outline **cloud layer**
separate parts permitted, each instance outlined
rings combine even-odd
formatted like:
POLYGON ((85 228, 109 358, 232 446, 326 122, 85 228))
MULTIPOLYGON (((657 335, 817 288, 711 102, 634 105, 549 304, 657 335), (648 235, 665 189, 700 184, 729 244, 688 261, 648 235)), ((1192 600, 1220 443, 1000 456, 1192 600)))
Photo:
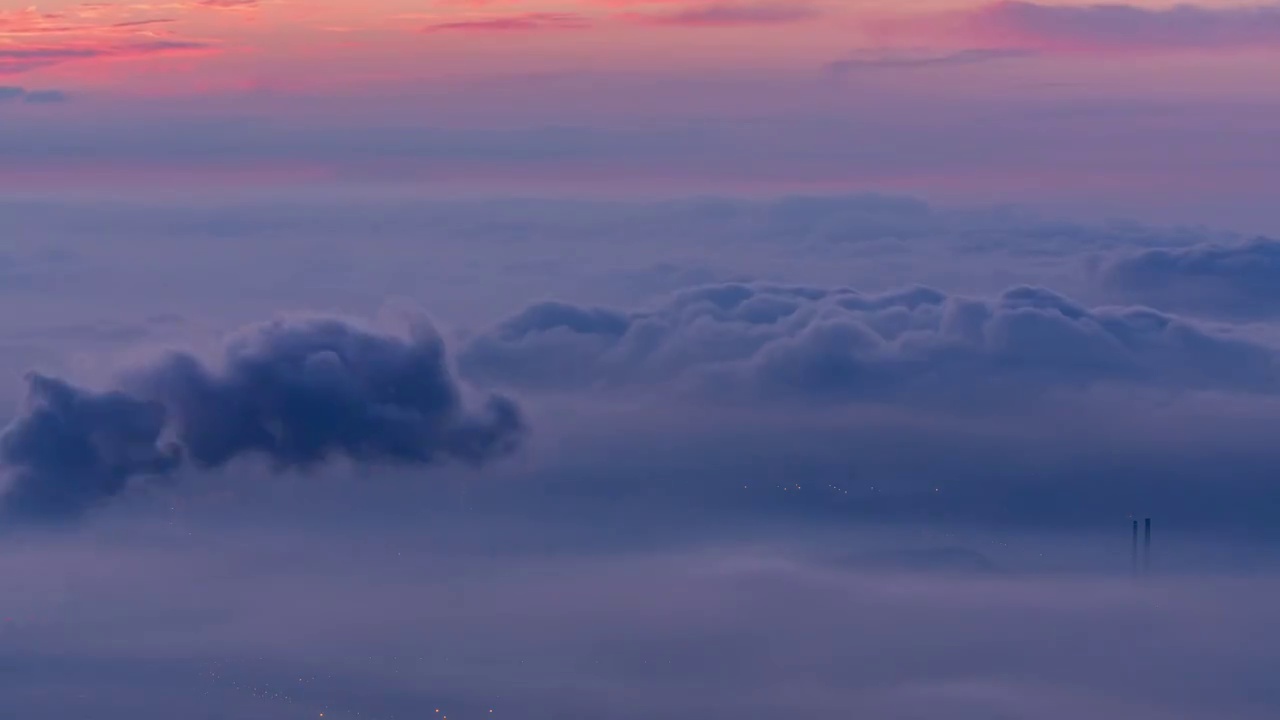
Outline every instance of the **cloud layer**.
POLYGON ((0 86, 0 105, 9 102, 19 102, 29 104, 49 104, 65 102, 69 98, 66 93, 56 90, 30 90, 22 87, 12 86, 0 86))
POLYGON ((672 12, 631 16, 637 21, 649 24, 707 28, 786 24, 813 19, 821 14, 812 4, 795 0, 776 0, 771 2, 726 2, 695 4, 672 12))
POLYGON ((1184 3, 1163 7, 1121 3, 1064 4, 1013 0, 993 2, 919 14, 882 22, 872 21, 879 34, 908 44, 922 42, 955 49, 960 44, 959 58, 968 53, 1019 52, 1030 55, 1120 55, 1191 52, 1231 53, 1236 51, 1280 48, 1280 6, 1272 3, 1228 6, 1184 3), (964 50, 965 45, 985 50, 964 50))
POLYGON ((1182 248, 1152 249, 1120 256, 1102 267, 1101 279, 1108 290, 1126 298, 1163 307, 1240 317, 1269 317, 1280 313, 1280 241, 1268 238, 1259 238, 1238 244, 1204 243, 1182 248))
MULTIPOLYGON (((1085 262, 1097 254, 1121 257, 1233 239, 1229 234, 1128 223, 1067 222, 1012 208, 948 208, 896 196, 789 197, 766 201, 699 199, 646 203, 566 201, 248 200, 167 205, 8 203, 0 207, 5 224, 28 229, 13 239, 11 280, 5 290, 40 312, 6 318, 3 374, 13 379, 32 366, 61 378, 86 378, 104 353, 128 351, 137 342, 186 345, 291 306, 367 314, 392 294, 448 311, 461 373, 488 386, 520 387, 524 414, 536 432, 519 463, 500 463, 471 484, 490 484, 510 512, 670 517, 673 512, 714 515, 731 524, 795 513, 816 521, 911 520, 939 513, 953 521, 1003 526, 1030 522, 1077 528, 1113 522, 1119 513, 1152 511, 1182 526, 1238 534, 1274 525, 1273 444, 1264 432, 1280 401, 1271 386, 1274 338, 1265 327, 1189 318, 1160 303, 1105 295, 1085 262), (182 322, 151 322, 157 296, 182 322), (804 492, 783 491, 783 477, 803 478, 804 492), (221 278, 237 277, 237 292, 230 297, 221 278)), ((264 493, 315 497, 319 484, 342 481, 345 462, 323 472, 263 482, 264 493)), ((185 477, 180 491, 233 476, 219 472, 207 478, 185 477)), ((146 401, 139 388, 117 383, 106 387, 146 401)), ((447 470, 432 475, 447 486, 456 476, 447 470)))
POLYGON ((846 288, 730 284, 683 291, 653 310, 627 312, 550 302, 534 305, 473 340, 460 353, 460 365, 472 378, 538 387, 632 386, 687 379, 730 392, 824 400, 946 401, 961 398, 1000 402, 1054 390, 1117 383, 1190 390, 1215 389, 1271 394, 1277 389, 1276 354, 1267 346, 1209 331, 1177 317, 1142 308, 1087 308, 1049 290, 1017 286, 990 300, 959 297, 922 287, 881 295, 865 295, 846 288))
POLYGON ((1164 8, 1153 8, 1121 3, 1077 5, 1035 3, 1016 0, 991 4, 972 12, 968 17, 971 29, 977 35, 1019 46, 1028 46, 1049 51, 1135 51, 1280 47, 1280 6, 1270 4, 1221 7, 1187 4, 1164 8))
POLYGON ((307 470, 339 456, 361 464, 430 464, 449 460, 480 464, 513 450, 523 428, 518 408, 508 399, 492 396, 479 414, 468 413, 447 365, 442 341, 429 326, 419 325, 408 338, 376 333, 337 319, 273 322, 246 330, 228 343, 220 365, 211 367, 192 354, 176 352, 121 377, 118 389, 100 392, 75 387, 64 381, 37 374, 30 376, 27 409, 0 437, 0 454, 11 475, 4 505, 18 514, 39 517, 72 517, 121 492, 132 478, 170 473, 184 464, 215 469, 243 456, 262 456, 277 470, 307 470))
MULTIPOLYGON (((215 50, 214 43, 183 37, 168 28, 176 22, 176 18, 153 15, 157 6, 141 5, 129 6, 100 3, 74 6, 55 12, 43 12, 34 6, 18 10, 0 11, 0 33, 8 41, 0 50, 0 76, 27 73, 69 63, 80 63, 190 54, 207 54, 215 50)), ((179 11, 201 5, 185 3, 162 6, 171 11, 179 11)))
MULTIPOLYGON (((24 580, 0 590, 0 601, 14 620, 0 626, 0 688, 10 709, 24 718, 126 720, 157 714, 295 720, 417 717, 440 707, 442 716, 547 719, 574 717, 764 720, 781 716, 896 718, 974 720, 997 718, 1270 719, 1280 702, 1270 671, 1280 659, 1270 599, 1278 591, 1275 578, 1191 574, 1135 583, 1115 572, 963 574, 908 572, 891 562, 872 572, 842 564, 831 548, 922 547, 898 537, 853 533, 817 538, 796 527, 769 547, 726 542, 597 555, 580 547, 570 552, 521 552, 538 534, 499 549, 481 541, 495 526, 473 529, 456 517, 439 535, 397 534, 375 526, 339 538, 332 530, 191 528, 180 533, 149 527, 133 543, 104 536, 3 546, 0 573, 24 580)), ((1005 536, 1057 556, 1081 552, 1081 545, 1005 536)), ((1125 564, 1123 534, 1099 563, 1125 564)))

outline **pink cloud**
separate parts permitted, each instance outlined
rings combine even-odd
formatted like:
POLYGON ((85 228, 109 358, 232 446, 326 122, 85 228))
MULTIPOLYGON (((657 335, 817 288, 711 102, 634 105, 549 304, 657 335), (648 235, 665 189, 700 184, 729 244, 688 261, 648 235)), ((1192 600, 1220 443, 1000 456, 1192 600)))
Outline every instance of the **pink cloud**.
POLYGON ((204 53, 215 51, 212 45, 197 42, 160 40, 148 42, 123 44, 91 44, 87 43, 13 47, 0 47, 0 75, 18 74, 75 61, 96 60, 115 60, 181 54, 204 53))
POLYGON ((1222 7, 1184 4, 1165 8, 1150 8, 1124 4, 1058 5, 1008 0, 986 5, 967 12, 935 16, 925 20, 924 26, 953 40, 958 36, 968 42, 990 47, 1013 47, 1060 53, 1095 52, 1160 52, 1186 50, 1223 50, 1265 48, 1280 48, 1280 4, 1222 7))
POLYGON ((683 0, 591 0, 584 13, 538 12, 492 14, 494 10, 502 10, 515 7, 506 0, 455 0, 451 5, 455 7, 488 10, 491 14, 486 15, 441 18, 420 29, 425 32, 462 31, 521 31, 582 29, 594 27, 599 22, 614 20, 643 25, 690 27, 725 27, 784 24, 812 18, 819 12, 807 2, 789 2, 782 0, 751 2, 718 2, 689 4, 683 0))
MULTIPOLYGON (((31 8, 0 13, 0 37, 8 40, 0 45, 0 75, 14 75, 72 62, 115 60, 179 54, 207 53, 215 51, 214 42, 181 37, 168 27, 179 21, 173 17, 149 17, 145 14, 160 6, 99 4, 80 4, 62 12, 44 12, 31 8)), ((244 0, 209 0, 213 2, 235 2, 244 0)), ((173 10, 184 6, 170 5, 164 9, 173 10)))
POLYGON ((591 27, 591 21, 584 16, 566 13, 526 13, 522 14, 437 22, 424 27, 422 32, 477 31, 519 31, 582 29, 591 27))
MULTIPOLYGON (((627 16, 630 20, 646 24, 670 25, 692 27, 713 27, 785 24, 809 19, 818 15, 818 11, 808 3, 786 2, 755 2, 751 3, 716 3, 690 6, 679 10, 658 14, 632 14, 627 16)), ((625 0, 626 4, 636 4, 636 0, 625 0)), ((648 0, 654 4, 667 4, 648 0)), ((613 0, 616 5, 619 0, 613 0)))
POLYGON ((239 9, 257 9, 260 5, 260 0, 198 0, 194 3, 194 7, 210 9, 238 10, 239 9))
POLYGON ((66 24, 61 15, 37 13, 33 10, 28 10, 6 13, 0 13, 0 36, 14 36, 38 34, 54 34, 74 30, 74 26, 66 24))

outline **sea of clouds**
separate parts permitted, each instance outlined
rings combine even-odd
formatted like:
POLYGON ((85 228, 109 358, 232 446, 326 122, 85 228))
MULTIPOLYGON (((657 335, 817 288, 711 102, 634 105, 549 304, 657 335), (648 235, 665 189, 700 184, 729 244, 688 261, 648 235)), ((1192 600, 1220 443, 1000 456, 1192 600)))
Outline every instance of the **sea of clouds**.
POLYGON ((193 203, 14 200, 1 205, 0 283, 11 311, 0 317, 0 395, 12 409, 0 449, 5 466, 0 562, 0 691, 26 717, 411 718, 442 710, 457 717, 744 718, 827 714, 912 718, 1273 717, 1280 701, 1265 673, 1280 648, 1265 619, 1275 590, 1280 336, 1274 318, 1280 241, 1192 227, 1067 221, 1012 207, 948 208, 900 197, 864 195, 763 200, 694 199, 628 203, 556 200, 230 199, 193 203), (1156 573, 1138 583, 1129 576, 1129 520, 1157 517, 1156 573))

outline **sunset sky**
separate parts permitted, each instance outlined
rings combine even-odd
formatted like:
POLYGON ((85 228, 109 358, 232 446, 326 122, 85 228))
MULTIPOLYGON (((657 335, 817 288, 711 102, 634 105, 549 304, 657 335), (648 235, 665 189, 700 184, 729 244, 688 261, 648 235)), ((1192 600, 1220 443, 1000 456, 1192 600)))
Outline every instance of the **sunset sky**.
POLYGON ((1209 2, 1193 5, 929 1, 895 3, 848 0, 578 0, 519 2, 512 0, 216 0, 147 4, 50 1, 0 13, 0 81, 8 87, 0 112, 17 133, 0 144, 0 181, 13 190, 105 186, 299 187, 359 183, 518 194, 644 192, 893 189, 966 200, 1018 199, 1083 204, 1186 221, 1248 216, 1255 222, 1277 222, 1257 188, 1280 181, 1280 132, 1272 121, 1280 96, 1273 69, 1280 58, 1280 6, 1209 2))

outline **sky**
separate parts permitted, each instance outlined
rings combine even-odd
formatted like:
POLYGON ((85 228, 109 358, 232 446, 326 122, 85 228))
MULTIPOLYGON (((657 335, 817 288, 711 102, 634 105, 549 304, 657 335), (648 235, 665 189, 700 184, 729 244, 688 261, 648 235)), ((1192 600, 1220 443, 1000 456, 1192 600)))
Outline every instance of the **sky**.
POLYGON ((0 10, 5 123, 23 132, 0 148, 0 181, 13 193, 72 187, 146 192, 383 185, 453 193, 675 195, 692 192, 747 194, 889 190, 963 202, 1032 201, 1079 213, 1088 208, 1178 222, 1278 224, 1265 188, 1276 181, 1273 68, 1280 31, 1277 6, 1218 2, 1185 5, 935 1, 894 3, 854 0, 565 0, 316 1, 194 2, 156 4, 47 2, 0 10))
POLYGON ((1274 598, 1280 586, 1280 227, 1277 117, 1280 4, 793 0, 254 0, 0 3, 0 577, 0 708, 26 720, 406 720, 424 718, 745 720, 784 717, 1268 720, 1280 714, 1274 598), (1130 532, 1153 518, 1149 571, 1134 574, 1130 532))

